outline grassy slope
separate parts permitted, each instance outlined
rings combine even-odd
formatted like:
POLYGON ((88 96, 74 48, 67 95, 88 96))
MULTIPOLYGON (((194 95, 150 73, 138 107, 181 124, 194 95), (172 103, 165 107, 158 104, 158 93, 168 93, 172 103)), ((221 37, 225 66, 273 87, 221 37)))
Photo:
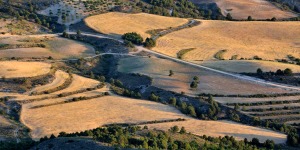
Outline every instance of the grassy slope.
POLYGON ((202 93, 227 94, 248 94, 269 93, 273 93, 290 92, 276 88, 268 87, 257 84, 244 81, 214 73, 209 71, 188 66, 182 64, 167 60, 164 59, 152 58, 131 57, 122 59, 119 63, 120 64, 118 70, 122 72, 131 73, 139 73, 148 75, 153 78, 153 85, 163 89, 178 92, 184 91, 185 93, 190 95, 202 93), (189 86, 194 76, 198 76, 200 79, 200 83, 196 90, 190 90, 189 86), (169 75, 169 70, 173 70, 174 74, 171 78, 169 75))

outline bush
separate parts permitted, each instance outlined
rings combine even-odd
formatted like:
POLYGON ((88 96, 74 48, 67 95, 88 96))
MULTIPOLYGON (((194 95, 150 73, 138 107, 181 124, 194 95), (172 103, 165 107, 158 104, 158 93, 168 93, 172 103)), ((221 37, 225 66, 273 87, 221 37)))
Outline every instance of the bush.
POLYGON ((130 32, 132 33, 126 33, 122 36, 122 40, 123 39, 126 41, 128 41, 138 45, 141 45, 143 43, 143 39, 141 35, 135 32, 130 32))
POLYGON ((157 46, 156 45, 156 41, 151 38, 147 38, 144 44, 145 47, 150 48, 157 46))
POLYGON ((290 68, 286 68, 284 71, 284 75, 290 76, 294 73, 293 72, 290 68))

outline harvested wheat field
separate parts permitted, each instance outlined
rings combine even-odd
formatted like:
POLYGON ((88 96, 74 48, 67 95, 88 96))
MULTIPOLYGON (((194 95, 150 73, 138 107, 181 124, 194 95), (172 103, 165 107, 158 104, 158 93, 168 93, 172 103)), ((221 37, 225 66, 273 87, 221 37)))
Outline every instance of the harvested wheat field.
POLYGON ((14 57, 26 58, 39 57, 47 57, 51 56, 51 57, 56 59, 67 58, 71 58, 86 57, 95 55, 95 50, 92 46, 85 43, 75 41, 59 37, 55 35, 43 34, 45 35, 36 35, 14 36, 0 36, 0 44, 8 44, 9 49, 2 49, 0 52, 0 57, 9 57, 7 58, 14 57), (36 46, 38 45, 43 45, 43 47, 36 46))
POLYGON ((184 92, 189 95, 195 96, 195 94, 205 93, 218 94, 223 94, 227 95, 234 94, 248 95, 249 94, 283 93, 292 92, 281 89, 265 86, 251 82, 244 81, 234 78, 227 76, 222 75, 206 70, 184 65, 183 64, 164 59, 143 57, 131 57, 127 58, 124 58, 120 60, 118 68, 119 72, 132 73, 138 73, 147 75, 153 78, 153 83, 152 85, 169 91, 173 91, 179 93, 183 91, 184 92), (194 76, 198 76, 200 83, 197 89, 191 90, 190 85, 194 76), (169 75, 169 70, 173 70, 174 74, 171 78, 169 75))
POLYGON ((184 24, 188 22, 188 20, 187 19, 168 17, 161 16, 143 13, 133 14, 129 14, 114 12, 110 13, 102 14, 98 15, 89 17, 85 19, 86 24, 93 29, 102 33, 107 34, 108 34, 120 37, 120 35, 121 35, 128 32, 136 32, 142 35, 143 38, 150 37, 150 34, 146 33, 147 31, 157 29, 165 29, 171 27, 176 27, 184 24))
POLYGON ((249 140, 250 140, 254 137, 258 138, 261 141, 266 141, 267 139, 274 140, 275 143, 285 143, 286 141, 286 135, 281 134, 276 132, 245 125, 229 121, 207 121, 192 119, 188 119, 187 121, 179 122, 160 123, 156 124, 152 124, 146 125, 150 128, 160 129, 163 130, 167 130, 176 125, 180 127, 185 127, 185 129, 193 134, 201 136, 204 135, 217 137, 226 135, 233 136, 238 139, 242 141, 245 137, 249 140))
POLYGON ((207 121, 197 120, 187 117, 179 112, 177 109, 158 103, 148 101, 125 98, 114 96, 108 96, 91 100, 76 102, 33 109, 28 109, 27 105, 24 105, 21 115, 22 122, 32 130, 31 135, 33 138, 37 138, 54 133, 57 135, 60 131, 71 132, 75 132, 98 127, 105 124, 118 123, 135 123, 149 121, 183 118, 189 119, 188 121, 172 123, 173 124, 166 124, 162 129, 166 130, 174 125, 185 126, 188 130, 195 134, 203 135, 204 134, 214 136, 232 135, 239 139, 257 137, 262 141, 267 139, 271 139, 278 143, 283 143, 287 137, 283 134, 282 134, 267 130, 229 122, 219 121, 207 121), (225 128, 220 128, 216 131, 216 126, 221 126, 225 128), (144 113, 140 113, 142 109, 144 113))
POLYGON ((63 85, 68 78, 70 78, 69 74, 63 71, 59 70, 55 72, 55 79, 49 84, 48 84, 41 86, 37 87, 30 91, 30 93, 41 93, 45 91, 47 91, 51 89, 54 89, 63 85))
POLYGON ((84 77, 74 74, 72 74, 72 81, 70 85, 66 88, 59 91, 53 93, 53 94, 66 93, 76 91, 83 90, 89 88, 93 88, 97 86, 97 85, 101 83, 99 81, 84 77))
POLYGON ((300 98, 300 96, 284 96, 280 97, 276 97, 262 98, 248 98, 232 97, 214 97, 214 100, 220 103, 226 103, 224 104, 229 103, 252 103, 261 102, 272 101, 276 102, 277 101, 286 101, 299 100, 300 98))
POLYGON ((221 50, 227 50, 224 54, 224 59, 231 59, 235 54, 240 58, 252 58, 256 56, 266 60, 287 59, 287 55, 292 55, 298 59, 300 56, 300 22, 241 22, 219 21, 214 21, 202 20, 200 25, 171 33, 158 39, 157 45, 153 50, 175 57, 180 50, 192 48, 195 49, 185 54, 185 59, 194 61, 201 60, 210 60, 214 59, 215 54, 221 50))
POLYGON ((54 52, 64 56, 65 57, 86 57, 95 55, 95 51, 93 47, 92 46, 85 43, 78 42, 73 40, 66 39, 64 38, 56 37, 51 40, 47 41, 50 47, 49 49, 54 52))
POLYGON ((227 61, 223 60, 225 61, 211 61, 197 62, 195 63, 200 63, 201 65, 216 69, 225 71, 229 72, 240 73, 246 73, 244 72, 251 73, 256 73, 258 68, 260 68, 265 72, 270 72, 268 71, 277 72, 275 71, 279 69, 283 70, 287 68, 288 68, 292 69, 294 73, 299 73, 300 71, 300 66, 298 65, 284 63, 269 61, 249 60, 233 60, 227 61))
POLYGON ((51 56, 53 58, 59 58, 60 56, 58 54, 54 53, 49 50, 45 48, 42 48, 34 47, 32 48, 22 48, 12 49, 0 50, 0 56, 3 58, 13 58, 11 57, 20 58, 29 58, 36 57, 34 58, 43 57, 47 57, 51 56))
POLYGON ((10 78, 28 77, 32 77, 46 74, 50 72, 51 64, 39 62, 29 62, 11 61, 1 61, 0 64, 0 75, 1 77, 10 78))
POLYGON ((250 16, 255 19, 269 19, 273 17, 276 17, 277 19, 288 18, 296 17, 297 15, 290 12, 284 11, 274 5, 266 0, 203 0, 192 0, 192 2, 197 3, 213 2, 217 4, 217 5, 221 10, 222 14, 225 16, 229 13, 231 14, 234 19, 247 19, 249 15, 250 16))

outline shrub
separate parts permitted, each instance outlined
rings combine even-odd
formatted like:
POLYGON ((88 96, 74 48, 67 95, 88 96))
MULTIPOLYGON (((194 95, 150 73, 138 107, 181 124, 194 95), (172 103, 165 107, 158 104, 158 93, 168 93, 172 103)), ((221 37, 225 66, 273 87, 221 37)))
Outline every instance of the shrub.
POLYGON ((127 41, 129 41, 135 44, 140 45, 143 43, 143 39, 141 35, 135 32, 130 32, 132 33, 126 33, 122 36, 122 40, 123 39, 127 41))
POLYGON ((156 46, 156 41, 154 39, 150 38, 146 38, 146 41, 144 42, 144 46, 148 48, 151 48, 156 46))

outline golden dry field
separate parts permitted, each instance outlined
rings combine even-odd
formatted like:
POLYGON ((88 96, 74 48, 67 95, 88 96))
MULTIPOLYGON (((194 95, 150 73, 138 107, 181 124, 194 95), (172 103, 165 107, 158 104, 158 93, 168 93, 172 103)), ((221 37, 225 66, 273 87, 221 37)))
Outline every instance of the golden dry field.
POLYGON ((30 62, 12 61, 1 61, 0 64, 0 75, 1 77, 10 78, 28 77, 32 77, 46 74, 50 72, 51 64, 39 62, 30 62))
POLYGON ((39 86, 33 89, 30 93, 34 92, 39 93, 50 90, 51 89, 53 89, 63 85, 68 78, 70 78, 69 74, 63 71, 59 70, 55 72, 55 78, 51 83, 41 86, 39 86))
POLYGON ((153 102, 141 100, 137 100, 115 96, 107 96, 105 97, 99 98, 86 101, 82 101, 33 109, 27 108, 33 104, 24 105, 21 116, 22 122, 32 130, 31 134, 33 138, 43 137, 44 135, 57 134, 62 131, 69 132, 75 132, 98 127, 102 125, 114 123, 136 123, 148 121, 173 119, 182 118, 186 118, 187 121, 163 124, 163 128, 161 124, 153 125, 148 125, 155 128, 166 130, 175 125, 184 126, 191 132, 198 135, 202 135, 204 134, 212 136, 217 136, 232 135, 239 139, 250 138, 258 136, 261 141, 268 139, 271 139, 278 143, 284 143, 286 136, 282 134, 267 130, 234 123, 225 121, 208 121, 198 120, 187 117, 174 108, 169 106, 153 102), (224 128, 215 128, 221 126, 224 128))
POLYGON ((171 27, 176 27, 184 24, 188 22, 188 20, 186 19, 170 17, 167 17, 155 15, 143 13, 133 14, 128 14, 115 12, 111 12, 111 13, 102 14, 89 17, 85 19, 85 23, 90 27, 93 29, 102 33, 111 35, 119 37, 123 34, 129 32, 136 32, 142 35, 143 38, 150 37, 150 34, 146 33, 147 31, 157 29, 165 29, 171 27))
POLYGON ((22 36, 6 35, 0 36, 0 44, 7 44, 13 48, 3 49, 0 52, 0 57, 9 58, 13 57, 28 58, 37 57, 35 58, 44 57, 48 57, 50 56, 56 59, 86 57, 90 56, 95 55, 95 49, 91 46, 87 44, 59 37, 49 34, 43 35, 28 35, 22 36), (43 44, 45 47, 36 47, 35 44, 43 44), (21 45, 26 47, 17 47, 17 45, 21 45))
POLYGON ((176 125, 180 127, 183 126, 187 131, 192 133, 193 134, 201 136, 204 135, 216 137, 221 136, 230 135, 228 136, 233 136, 239 140, 243 140, 244 138, 251 139, 254 137, 259 137, 257 138, 261 141, 265 141, 268 139, 272 139, 276 143, 285 143, 286 139, 285 140, 286 136, 273 131, 269 131, 265 129, 262 129, 255 127, 244 125, 237 123, 229 121, 206 121, 193 119, 189 119, 189 120, 181 122, 157 123, 159 124, 149 124, 148 127, 163 130, 167 130, 176 125))
POLYGON ((283 70, 287 68, 289 68, 293 70, 293 72, 297 73, 300 72, 300 67, 299 65, 289 64, 277 62, 269 61, 249 60, 231 60, 229 61, 226 60, 222 61, 200 61, 194 62, 201 64, 201 65, 216 69, 225 71, 229 72, 240 73, 246 73, 244 72, 251 73, 256 73, 257 69, 260 68, 265 72, 271 71, 274 72, 279 69, 283 70))
POLYGON ((203 0, 193 0, 191 1, 196 3, 211 2, 215 2, 219 8, 220 8, 223 15, 226 16, 228 12, 229 13, 231 14, 233 18, 238 19, 247 19, 249 15, 250 16, 255 19, 269 19, 273 17, 275 17, 279 19, 296 17, 297 15, 287 11, 284 11, 274 5, 266 0, 203 0))
POLYGON ((220 94, 230 95, 231 94, 237 94, 246 95, 250 94, 283 93, 292 92, 278 88, 275 88, 241 80, 227 76, 222 75, 207 70, 196 68, 178 63, 169 60, 152 57, 151 58, 145 57, 128 57, 120 60, 118 68, 119 72, 132 73, 138 73, 148 75, 153 78, 153 86, 155 86, 169 91, 173 91, 179 93, 183 91, 187 94, 195 96, 197 94, 203 93, 220 94), (200 83, 197 89, 191 90, 190 85, 194 76, 198 76, 200 83), (169 70, 173 70, 174 74, 171 78, 169 75, 169 70))
POLYGON ((299 52, 300 48, 300 22, 239 22, 202 20, 200 25, 195 27, 189 28, 171 33, 158 39, 157 46, 152 50, 176 57, 176 54, 181 50, 191 48, 195 48, 195 49, 185 54, 185 60, 210 60, 214 59, 214 55, 221 50, 228 50, 224 54, 224 59, 230 59, 233 55, 238 55, 238 58, 252 58, 257 56, 263 59, 271 60, 287 58, 289 54, 299 58, 300 56, 299 52))

